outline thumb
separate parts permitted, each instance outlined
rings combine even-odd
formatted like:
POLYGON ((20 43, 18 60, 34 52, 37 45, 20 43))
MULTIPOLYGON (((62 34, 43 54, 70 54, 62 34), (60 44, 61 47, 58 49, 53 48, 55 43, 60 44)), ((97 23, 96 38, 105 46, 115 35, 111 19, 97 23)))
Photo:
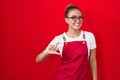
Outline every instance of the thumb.
POLYGON ((54 51, 53 54, 61 55, 60 54, 60 52, 56 51, 54 51))

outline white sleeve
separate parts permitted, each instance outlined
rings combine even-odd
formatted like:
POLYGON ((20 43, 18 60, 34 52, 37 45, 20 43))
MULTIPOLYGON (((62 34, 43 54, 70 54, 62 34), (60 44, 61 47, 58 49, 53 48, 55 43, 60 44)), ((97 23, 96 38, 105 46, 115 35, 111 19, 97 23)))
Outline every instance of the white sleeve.
POLYGON ((91 38, 90 49, 92 49, 96 48, 96 41, 94 36, 92 32, 91 34, 91 38))

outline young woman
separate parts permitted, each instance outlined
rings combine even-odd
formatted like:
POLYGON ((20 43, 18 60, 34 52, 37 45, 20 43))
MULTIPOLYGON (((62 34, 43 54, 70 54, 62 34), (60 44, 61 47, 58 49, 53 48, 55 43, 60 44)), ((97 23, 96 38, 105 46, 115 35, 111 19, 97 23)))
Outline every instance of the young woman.
POLYGON ((82 25, 83 19, 83 17, 81 11, 78 7, 72 5, 68 5, 66 9, 65 16, 65 21, 68 25, 68 31, 55 37, 50 43, 44 51, 39 54, 38 55, 36 58, 36 62, 40 62, 44 60, 48 55, 53 54, 57 54, 61 56, 61 64, 56 77, 56 80, 88 80, 87 69, 88 69, 87 66, 88 60, 90 60, 91 69, 93 78, 93 80, 97 80, 97 70, 96 53, 96 44, 94 36, 91 32, 84 31, 80 29, 82 25))

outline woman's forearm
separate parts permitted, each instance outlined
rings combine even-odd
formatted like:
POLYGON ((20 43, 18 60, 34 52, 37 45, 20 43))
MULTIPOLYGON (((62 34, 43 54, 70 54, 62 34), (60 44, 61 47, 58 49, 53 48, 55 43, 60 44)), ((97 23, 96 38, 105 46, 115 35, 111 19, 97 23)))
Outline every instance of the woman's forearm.
POLYGON ((96 53, 96 49, 92 49, 91 51, 90 58, 90 63, 92 74, 93 80, 97 80, 97 66, 96 53))
POLYGON ((41 53, 37 55, 36 59, 36 63, 41 62, 49 55, 44 51, 42 52, 41 53))
POLYGON ((97 80, 97 64, 96 60, 91 61, 93 60, 90 61, 90 62, 92 74, 93 80, 97 80))

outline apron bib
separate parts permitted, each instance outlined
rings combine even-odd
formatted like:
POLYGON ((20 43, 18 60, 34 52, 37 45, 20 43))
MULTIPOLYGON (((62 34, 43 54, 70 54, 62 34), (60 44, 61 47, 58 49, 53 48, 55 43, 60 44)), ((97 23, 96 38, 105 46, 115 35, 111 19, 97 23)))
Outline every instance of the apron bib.
MULTIPOLYGON (((88 76, 87 73, 88 75, 87 70, 88 72, 87 68, 88 69, 87 65, 88 61, 88 53, 87 44, 85 40, 83 41, 75 41, 69 42, 64 42, 63 51, 62 53, 61 64, 56 77, 56 80, 88 80, 88 76)), ((83 33, 83 39, 85 39, 85 35, 83 33)), ((63 38, 64 40, 65 41, 65 38, 63 38)))

